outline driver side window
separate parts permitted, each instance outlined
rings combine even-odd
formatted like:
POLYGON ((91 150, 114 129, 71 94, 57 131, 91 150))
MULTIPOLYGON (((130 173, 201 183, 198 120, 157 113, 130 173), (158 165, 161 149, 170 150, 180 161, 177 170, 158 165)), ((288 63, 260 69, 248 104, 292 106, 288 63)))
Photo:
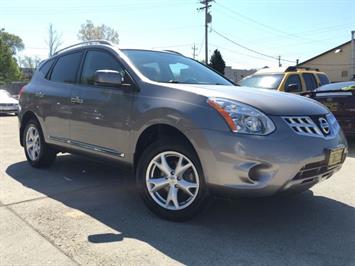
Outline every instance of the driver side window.
POLYGON ((285 92, 301 92, 302 90, 302 86, 301 81, 299 75, 295 74, 294 75, 290 75, 286 81, 285 86, 285 92), (294 90, 287 89, 290 88, 290 85, 297 86, 298 89, 296 90, 292 89, 294 90))
POLYGON ((94 51, 88 51, 86 55, 84 64, 81 77, 80 83, 85 84, 94 85, 94 80, 95 72, 98 70, 112 70, 120 72, 123 78, 125 73, 123 69, 116 58, 106 52, 93 50, 94 51))

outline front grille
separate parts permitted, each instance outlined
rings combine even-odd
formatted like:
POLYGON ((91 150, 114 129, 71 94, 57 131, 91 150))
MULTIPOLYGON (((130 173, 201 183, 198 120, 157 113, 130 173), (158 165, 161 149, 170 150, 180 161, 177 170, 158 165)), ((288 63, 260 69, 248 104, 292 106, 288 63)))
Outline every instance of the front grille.
POLYGON ((325 136, 323 134, 317 125, 313 121, 310 117, 306 116, 299 116, 295 117, 283 117, 284 121, 292 128, 294 132, 301 135, 314 136, 321 137, 325 136))
POLYGON ((317 176, 322 175, 322 178, 328 177, 332 174, 333 170, 339 166, 340 165, 336 165, 329 167, 328 166, 326 161, 321 161, 319 162, 311 163, 304 166, 296 175, 293 179, 294 180, 309 179, 317 176))

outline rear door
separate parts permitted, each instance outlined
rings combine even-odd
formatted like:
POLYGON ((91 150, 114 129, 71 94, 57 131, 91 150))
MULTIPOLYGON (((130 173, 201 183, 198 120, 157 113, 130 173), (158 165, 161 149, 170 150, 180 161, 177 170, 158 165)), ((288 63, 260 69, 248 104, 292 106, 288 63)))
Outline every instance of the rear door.
POLYGON ((318 86, 315 76, 311 73, 302 73, 302 77, 304 80, 306 87, 306 91, 314 91, 318 86))
POLYGON ((116 158, 123 157, 127 150, 129 135, 127 128, 134 91, 130 86, 112 87, 95 84, 94 79, 95 72, 98 70, 112 70, 121 72, 124 77, 126 73, 116 57, 106 50, 88 50, 86 53, 79 82, 73 89, 71 97, 74 100, 70 125, 70 136, 72 144, 81 149, 91 152, 116 158))
POLYGON ((83 52, 74 52, 60 56, 56 62, 48 78, 50 80, 42 84, 42 87, 38 89, 39 104, 44 121, 44 124, 46 128, 47 136, 45 137, 58 142, 67 142, 69 138, 69 123, 71 115, 71 107, 70 96, 73 85, 76 81, 80 64, 82 59, 83 52))

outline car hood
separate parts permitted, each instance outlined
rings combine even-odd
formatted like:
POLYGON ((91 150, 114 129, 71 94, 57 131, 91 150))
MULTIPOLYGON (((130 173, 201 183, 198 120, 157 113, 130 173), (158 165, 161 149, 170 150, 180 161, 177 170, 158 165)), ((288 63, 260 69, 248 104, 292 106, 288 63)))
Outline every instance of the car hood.
POLYGON ((273 115, 317 115, 324 114, 329 112, 323 105, 316 101, 305 97, 287 93, 264 89, 234 86, 210 85, 180 84, 169 84, 168 87, 191 92, 208 97, 218 97, 235 100, 252 106, 262 111, 266 114, 273 115))
POLYGON ((0 104, 18 104, 18 100, 15 99, 10 97, 0 97, 0 104))

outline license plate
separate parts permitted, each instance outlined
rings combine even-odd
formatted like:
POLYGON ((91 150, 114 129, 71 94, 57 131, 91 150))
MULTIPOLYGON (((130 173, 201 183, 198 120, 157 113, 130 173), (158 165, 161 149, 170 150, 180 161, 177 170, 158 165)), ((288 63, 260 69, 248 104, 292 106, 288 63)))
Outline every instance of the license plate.
POLYGON ((340 148, 337 148, 329 150, 328 165, 328 167, 330 167, 341 163, 343 158, 344 148, 342 147, 338 147, 340 148))

